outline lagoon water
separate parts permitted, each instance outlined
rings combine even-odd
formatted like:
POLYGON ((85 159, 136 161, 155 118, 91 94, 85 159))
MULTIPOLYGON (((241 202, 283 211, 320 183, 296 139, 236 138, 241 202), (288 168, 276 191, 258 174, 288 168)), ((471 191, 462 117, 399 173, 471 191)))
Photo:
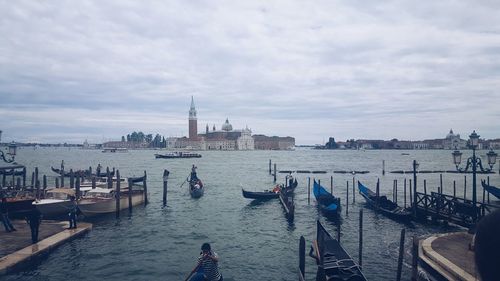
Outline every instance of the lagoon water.
MULTIPOLYGON (((150 205, 136 207, 130 216, 126 209, 118 220, 112 215, 90 220, 94 226, 90 233, 61 246, 27 270, 2 277, 6 280, 184 280, 195 264, 202 242, 210 242, 220 257, 220 267, 225 280, 297 280, 298 268, 298 247, 300 235, 306 238, 306 253, 315 235, 315 225, 318 218, 333 235, 336 229, 336 222, 326 218, 318 210, 313 195, 308 205, 307 194, 308 177, 316 177, 328 190, 333 175, 334 194, 342 199, 342 243, 354 259, 358 261, 358 226, 359 212, 365 205, 361 196, 356 194, 356 203, 352 202, 352 174, 333 174, 332 170, 367 170, 371 173, 355 175, 355 179, 374 189, 378 177, 381 182, 381 193, 392 199, 392 181, 397 178, 399 189, 399 203, 403 205, 403 179, 411 179, 412 175, 390 174, 390 170, 411 170, 412 160, 417 159, 422 170, 453 170, 451 151, 439 150, 405 151, 392 150, 336 151, 301 149, 294 151, 201 151, 203 157, 198 159, 154 159, 154 150, 137 150, 126 153, 103 153, 99 150, 85 150, 73 148, 21 148, 16 159, 19 163, 27 166, 30 173, 34 167, 39 167, 41 175, 50 175, 49 182, 53 181, 54 173, 50 171, 50 166, 59 167, 61 160, 65 160, 65 168, 81 169, 100 165, 118 168, 122 176, 139 176, 147 170, 150 205), (278 200, 258 203, 242 197, 240 189, 261 190, 273 187, 273 179, 268 172, 269 158, 276 162, 279 170, 327 170, 328 174, 297 174, 299 185, 295 192, 296 211, 294 224, 288 224, 278 200), (185 185, 180 187, 188 175, 192 164, 198 166, 198 175, 208 188, 201 199, 191 199, 185 185), (164 168, 170 171, 168 186, 168 207, 162 208, 162 175, 164 168), (347 181, 350 187, 348 216, 345 205, 347 181), (382 160, 385 160, 386 174, 382 176, 382 160)), ((458 227, 416 223, 407 225, 396 222, 365 208, 364 213, 363 270, 368 280, 394 280, 396 275, 400 229, 406 228, 406 250, 403 280, 410 280, 410 248, 412 236, 462 230, 458 227)), ((452 195, 453 180, 457 181, 457 194, 463 196, 464 175, 443 174, 444 192, 452 195)), ((439 184, 439 174, 420 174, 417 187, 421 190, 426 178, 428 191, 436 191, 439 184)), ((315 280, 316 267, 313 259, 306 256, 306 280, 315 280)), ((500 178, 498 174, 489 175, 491 184, 499 186, 500 178)), ((467 178, 468 198, 471 197, 471 174, 467 178)), ((486 177, 481 174, 478 178, 478 199, 482 197, 479 179, 486 177)), ((278 181, 282 183, 286 174, 278 174, 278 181)), ((487 151, 479 151, 479 156, 484 156, 487 151)), ((470 151, 463 151, 465 159, 470 151)))

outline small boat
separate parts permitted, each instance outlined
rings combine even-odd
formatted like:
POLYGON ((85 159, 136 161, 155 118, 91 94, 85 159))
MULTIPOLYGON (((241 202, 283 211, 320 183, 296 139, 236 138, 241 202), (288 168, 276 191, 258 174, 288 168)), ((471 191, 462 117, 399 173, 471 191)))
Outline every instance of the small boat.
MULTIPOLYGON (((114 189, 100 188, 96 188, 88 191, 78 201, 78 206, 81 212, 87 217, 89 217, 103 214, 112 213, 116 211, 116 192, 114 189)), ((143 190, 133 190, 131 191, 127 188, 120 191, 120 209, 125 209, 129 207, 129 201, 128 196, 130 192, 132 192, 132 206, 138 205, 144 203, 144 194, 143 190)))
POLYGON ((361 268, 353 259, 342 246, 339 241, 333 238, 325 229, 318 220, 317 223, 317 230, 316 239, 313 243, 314 256, 311 251, 310 255, 315 258, 318 266, 318 273, 317 280, 340 281, 365 281, 366 278, 361 270, 361 268))
POLYGON ((75 196, 75 190, 67 188, 55 188, 46 191, 44 199, 36 200, 32 202, 33 206, 41 212, 44 217, 54 218, 62 216, 68 213, 75 203, 70 200, 70 198, 75 196))
POLYGON ((411 219, 412 213, 410 210, 399 206, 395 203, 389 200, 388 200, 386 196, 377 196, 377 194, 364 185, 358 180, 358 185, 359 193, 365 198, 366 202, 376 210, 391 218, 401 220, 405 220, 407 221, 411 219))
POLYGON ((198 179, 189 182, 189 189, 191 197, 196 198, 200 198, 204 193, 204 188, 203 184, 200 179, 198 179))
POLYGON ((171 153, 159 154, 155 154, 155 158, 165 158, 169 159, 178 158, 201 158, 202 156, 201 154, 190 152, 169 152, 171 153))
POLYGON ((242 189, 242 194, 244 198, 262 200, 266 200, 270 199, 279 198, 279 193, 282 192, 290 192, 294 190, 298 185, 298 181, 290 176, 286 178, 289 186, 285 187, 282 185, 278 184, 271 189, 272 190, 256 191, 249 191, 242 189))
POLYGON ((498 188, 494 186, 488 185, 485 180, 481 180, 481 183, 483 187, 485 190, 499 199, 500 199, 500 188, 498 188))
POLYGON ((9 214, 15 217, 22 216, 35 207, 31 204, 35 201, 35 197, 33 192, 27 191, 21 191, 11 190, 13 191, 8 191, 3 194, 6 198, 7 209, 9 210, 9 214))
MULTIPOLYGON (((86 176, 90 174, 88 170, 75 170, 77 171, 73 171, 73 176, 86 176)), ((51 165, 51 170, 56 173, 60 175, 62 175, 63 171, 61 169, 53 168, 51 165)), ((70 171, 68 170, 64 170, 64 176, 66 177, 70 177, 71 175, 70 171)))
POLYGON ((115 152, 123 153, 128 152, 128 149, 126 148, 105 148, 101 151, 104 153, 117 153, 115 152))
POLYGON ((313 189, 313 193, 319 205, 319 206, 326 214, 331 215, 335 215, 339 214, 341 209, 340 200, 341 199, 337 198, 330 193, 317 182, 314 179, 313 189))
POLYGON ((264 200, 278 198, 279 196, 279 187, 274 187, 276 188, 272 190, 268 190, 257 192, 247 191, 243 189, 242 188, 242 193, 244 198, 253 199, 257 199, 264 200))
POLYGON ((192 198, 200 198, 204 193, 204 186, 202 182, 197 176, 196 170, 197 168, 193 165, 191 173, 189 179, 187 180, 189 183, 189 191, 192 198))

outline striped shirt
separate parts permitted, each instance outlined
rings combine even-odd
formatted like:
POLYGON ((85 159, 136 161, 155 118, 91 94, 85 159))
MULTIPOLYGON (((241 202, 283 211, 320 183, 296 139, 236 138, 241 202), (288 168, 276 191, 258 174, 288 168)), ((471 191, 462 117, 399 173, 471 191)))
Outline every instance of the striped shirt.
MULTIPOLYGON (((217 281, 221 279, 221 275, 219 271, 218 264, 218 262, 214 261, 210 258, 205 258, 204 260, 203 256, 198 257, 198 262, 201 266, 208 281, 217 281)), ((217 257, 218 257, 216 253, 212 251, 212 256, 217 257)))

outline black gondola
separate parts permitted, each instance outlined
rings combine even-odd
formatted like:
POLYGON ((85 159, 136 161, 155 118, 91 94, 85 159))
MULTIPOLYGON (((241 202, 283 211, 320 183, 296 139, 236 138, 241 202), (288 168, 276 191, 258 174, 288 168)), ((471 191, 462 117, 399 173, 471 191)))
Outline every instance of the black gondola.
POLYGON ((362 183, 358 181, 358 188, 361 195, 365 198, 366 202, 376 210, 380 212, 389 217, 394 219, 407 221, 411 219, 412 213, 410 210, 399 206, 398 204, 387 199, 386 196, 379 196, 367 187, 362 184, 362 183))
POLYGON ((189 191, 192 198, 199 198, 203 196, 204 194, 204 186, 202 182, 198 177, 196 171, 197 167, 193 165, 192 170, 190 176, 187 180, 189 183, 189 191))
MULTIPOLYGON (((242 194, 244 198, 262 200, 266 200, 270 199, 279 198, 279 192, 283 189, 283 185, 282 185, 277 184, 272 190, 258 191, 249 191, 242 189, 242 194)), ((288 192, 292 191, 297 187, 298 183, 296 179, 291 178, 291 181, 289 181, 288 186, 282 191, 288 192)))
POLYGON ((317 232, 316 239, 313 243, 313 249, 315 253, 314 257, 316 260, 318 267, 317 280, 338 281, 363 281, 367 279, 363 274, 360 267, 345 250, 339 242, 328 233, 318 220, 317 223, 317 232))

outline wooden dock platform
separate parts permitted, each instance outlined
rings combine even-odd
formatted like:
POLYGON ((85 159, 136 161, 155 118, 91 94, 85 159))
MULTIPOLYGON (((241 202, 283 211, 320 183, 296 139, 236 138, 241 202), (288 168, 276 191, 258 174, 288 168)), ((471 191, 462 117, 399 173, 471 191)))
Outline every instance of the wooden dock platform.
POLYGON ((473 251, 469 250, 469 245, 472 240, 472 235, 466 232, 458 232, 454 233, 435 235, 428 238, 420 242, 419 257, 420 261, 424 263, 444 278, 450 280, 468 280, 466 281, 480 280, 479 275, 476 270, 473 251))
POLYGON ((77 229, 66 229, 69 225, 68 222, 48 221, 42 221, 39 230, 39 243, 33 244, 31 240, 31 231, 29 226, 25 221, 17 220, 12 221, 12 222, 17 231, 8 233, 1 229, 0 232, 0 239, 3 243, 0 243, 0 276, 20 269, 34 259, 51 251, 61 244, 86 233, 92 229, 92 224, 80 222, 77 229))

